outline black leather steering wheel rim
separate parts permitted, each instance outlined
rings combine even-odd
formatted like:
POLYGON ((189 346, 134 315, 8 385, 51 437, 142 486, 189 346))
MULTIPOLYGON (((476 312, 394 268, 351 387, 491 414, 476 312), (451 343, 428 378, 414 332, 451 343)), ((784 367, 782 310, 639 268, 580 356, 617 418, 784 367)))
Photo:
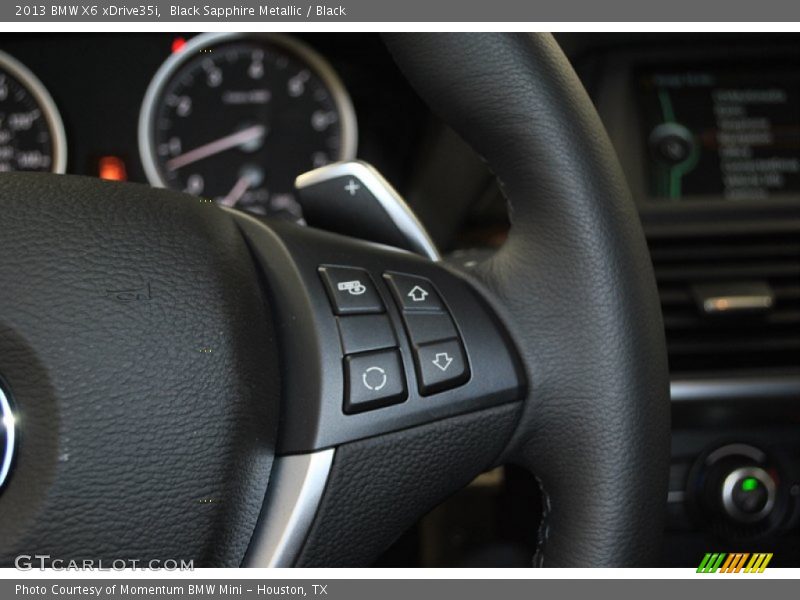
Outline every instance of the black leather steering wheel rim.
POLYGON ((552 36, 545 34, 387 34, 386 41, 401 68, 428 104, 483 157, 497 177, 509 202, 512 225, 509 239, 496 256, 475 268, 475 275, 499 301, 500 309, 525 359, 530 388, 521 421, 503 459, 518 462, 537 475, 545 496, 546 510, 535 564, 546 566, 601 566, 654 564, 659 551, 669 463, 669 393, 663 326, 650 258, 634 204, 608 136, 582 84, 552 36))

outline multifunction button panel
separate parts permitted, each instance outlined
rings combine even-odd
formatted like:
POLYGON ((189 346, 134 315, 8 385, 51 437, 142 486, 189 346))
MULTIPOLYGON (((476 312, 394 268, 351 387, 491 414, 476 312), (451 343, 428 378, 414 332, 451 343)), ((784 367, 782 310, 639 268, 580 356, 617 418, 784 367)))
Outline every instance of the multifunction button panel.
POLYGON ((526 380, 511 337, 483 294, 455 270, 411 252, 310 227, 300 227, 282 220, 270 220, 267 228, 258 220, 237 213, 233 214, 264 271, 266 280, 265 292, 275 327, 274 339, 281 356, 280 381, 275 382, 282 395, 281 426, 276 455, 305 454, 519 401, 525 396, 526 380))
MULTIPOLYGON (((344 357, 343 361, 345 388, 343 410, 347 415, 404 402, 407 398, 406 375, 395 329, 373 280, 367 271, 355 267, 321 266, 319 271, 336 318, 344 357)), ((462 385, 468 381, 470 373, 465 349, 453 319, 439 293, 429 279, 402 273, 386 272, 383 277, 396 301, 413 358, 417 387, 421 396, 427 396, 462 385)))

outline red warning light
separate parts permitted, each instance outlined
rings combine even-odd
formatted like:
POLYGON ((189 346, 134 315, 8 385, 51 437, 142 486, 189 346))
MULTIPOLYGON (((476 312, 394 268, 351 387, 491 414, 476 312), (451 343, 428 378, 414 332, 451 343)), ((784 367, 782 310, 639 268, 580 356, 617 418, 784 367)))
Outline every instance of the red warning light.
POLYGON ((181 51, 187 43, 185 38, 180 36, 173 39, 171 46, 171 53, 177 53, 181 51))
POLYGON ((127 181, 127 174, 125 164, 118 156, 102 156, 99 161, 99 177, 104 180, 121 181, 127 181))

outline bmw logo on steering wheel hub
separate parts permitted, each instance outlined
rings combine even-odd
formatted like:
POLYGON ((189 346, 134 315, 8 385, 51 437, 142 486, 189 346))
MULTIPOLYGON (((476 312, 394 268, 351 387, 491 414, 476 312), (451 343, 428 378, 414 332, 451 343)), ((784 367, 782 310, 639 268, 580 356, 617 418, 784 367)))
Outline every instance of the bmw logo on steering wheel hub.
POLYGON ((2 387, 0 387, 0 489, 2 489, 8 478, 13 461, 16 438, 15 420, 8 397, 2 387))

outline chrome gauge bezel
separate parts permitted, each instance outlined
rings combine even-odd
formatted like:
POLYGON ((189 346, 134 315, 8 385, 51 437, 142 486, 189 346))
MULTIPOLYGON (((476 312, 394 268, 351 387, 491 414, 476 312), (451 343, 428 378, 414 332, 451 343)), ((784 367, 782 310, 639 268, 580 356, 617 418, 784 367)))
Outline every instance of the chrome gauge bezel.
POLYGON ((278 33, 213 32, 201 34, 189 40, 180 52, 172 54, 159 68, 148 87, 141 106, 138 127, 138 140, 140 157, 147 179, 151 185, 164 188, 169 187, 160 170, 155 150, 155 132, 154 121, 159 101, 167 84, 178 71, 198 52, 229 41, 254 40, 275 45, 304 62, 323 82, 329 90, 339 115, 341 146, 337 160, 350 160, 356 157, 358 135, 357 120, 351 99, 343 83, 334 69, 326 59, 304 42, 292 36, 278 33))
POLYGON ((61 116, 50 94, 33 72, 12 56, 0 50, 0 70, 6 71, 20 83, 33 98, 41 109, 51 135, 52 143, 52 163, 50 171, 54 173, 62 174, 66 173, 67 153, 66 134, 61 116))

